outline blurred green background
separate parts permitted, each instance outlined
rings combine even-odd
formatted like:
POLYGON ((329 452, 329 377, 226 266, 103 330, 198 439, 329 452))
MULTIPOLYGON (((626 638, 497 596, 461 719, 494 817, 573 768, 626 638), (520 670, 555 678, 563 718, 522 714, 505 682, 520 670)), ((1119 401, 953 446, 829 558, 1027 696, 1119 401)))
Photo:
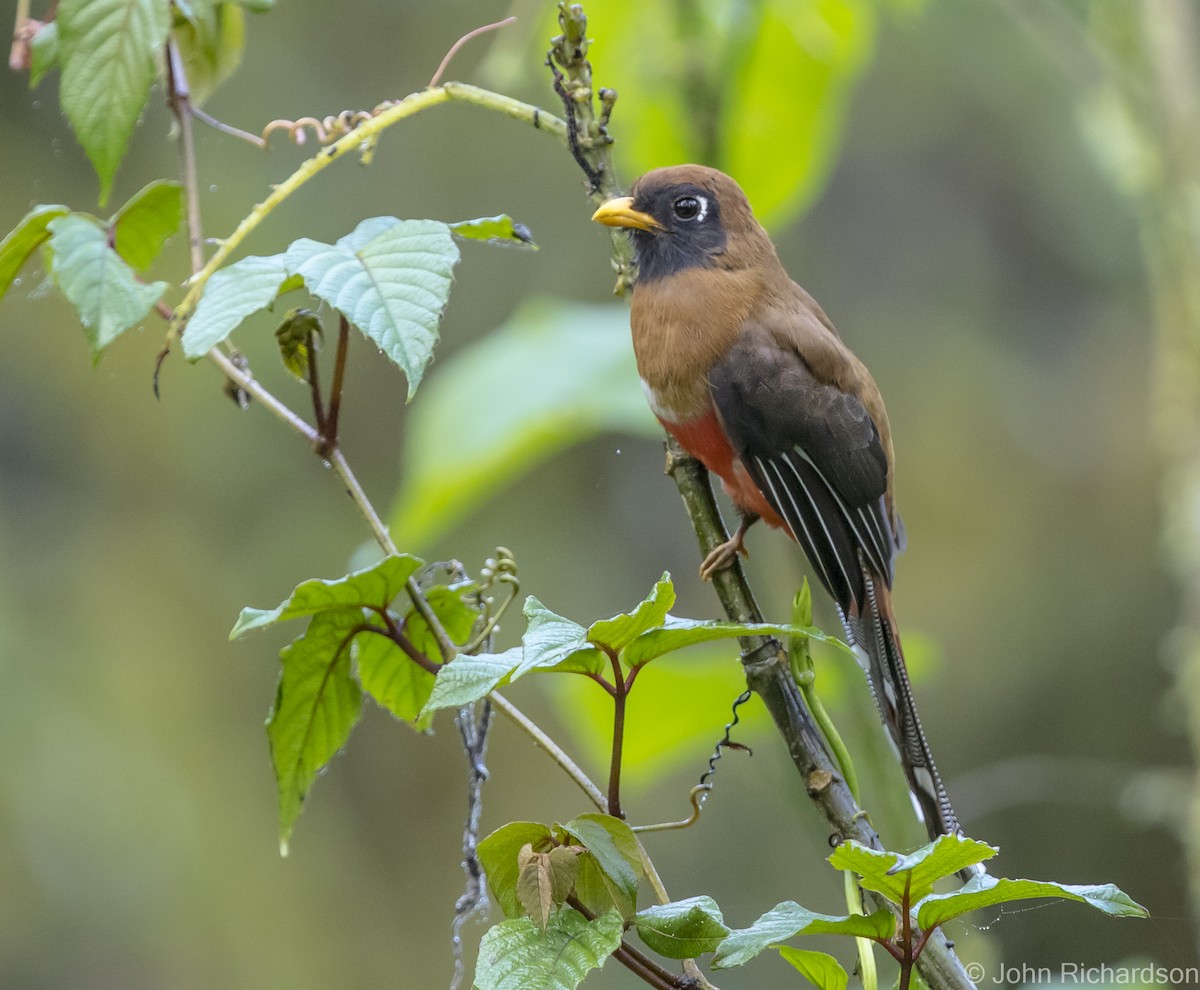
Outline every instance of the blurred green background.
MULTIPOLYGON (((1150 413, 1154 333, 1137 217, 1098 162, 1090 92, 1065 51, 1024 16, 1031 5, 993 0, 932 0, 926 6, 853 4, 871 24, 851 57, 863 72, 828 135, 829 167, 816 169, 805 216, 773 227, 781 256, 871 368, 889 402, 909 549, 898 565, 896 605, 914 656, 923 721, 968 834, 1001 846, 996 873, 1071 882, 1114 881, 1152 911, 1150 922, 1115 922, 1068 904, 1000 912, 950 928, 963 957, 989 967, 1152 960, 1169 967, 1197 964, 1181 841, 1190 759, 1183 708, 1163 656, 1178 597, 1164 569, 1150 413)), ((212 367, 168 360, 156 402, 149 384, 162 326, 127 334, 94 370, 74 314, 31 265, 0 310, 0 746, 0 987, 445 987, 465 792, 462 753, 448 717, 425 739, 373 709, 312 792, 286 861, 277 855, 275 788, 263 728, 286 630, 230 645, 225 637, 241 605, 272 606, 304 577, 341 575, 368 534, 331 473, 263 411, 235 409, 212 367)), ((533 296, 604 302, 611 286, 607 238, 591 223, 578 169, 555 143, 477 109, 450 105, 389 131, 371 168, 336 165, 257 231, 246 249, 271 254, 299 235, 331 240, 376 213, 448 219, 507 212, 530 226, 543 250, 533 254, 465 246, 431 378, 533 296)), ((526 592, 583 623, 633 606, 665 568, 676 577, 679 615, 717 616, 716 597, 696 579, 697 548, 654 439, 608 433, 547 461, 427 544, 400 547, 476 568, 498 543, 515 550, 526 592)), ((422 87, 452 40, 510 11, 504 3, 373 2, 289 4, 248 21, 248 59, 206 109, 254 132, 268 119, 367 107, 422 87)), ((737 927, 784 898, 836 912, 841 882, 823 863, 827 836, 756 701, 748 705, 746 736, 756 752, 726 756, 700 826, 647 842, 673 897, 711 893, 737 927)), ((55 76, 29 94, 24 75, 0 75, 0 227, 7 230, 38 201, 94 210, 97 182, 57 109, 55 76)), ((672 756, 666 776, 635 766, 627 805, 635 822, 679 818, 741 684, 733 652, 670 658, 632 718, 685 724, 699 741, 672 756), (687 702, 688 677, 700 678, 704 700, 687 702)), ((390 505, 400 484, 407 418, 402 377, 356 338, 343 417, 344 448, 379 507, 390 505)), ((197 133, 206 234, 221 236, 309 153, 277 141, 268 155, 202 127, 197 133)), ((582 797, 506 722, 495 725, 483 832, 515 818, 563 821, 584 810, 582 797)), ((892 848, 921 844, 861 678, 837 668, 819 675, 854 751, 883 753, 869 774, 867 803, 892 848)), ((448 76, 494 84, 553 109, 537 46, 555 29, 552 3, 522 2, 512 38, 472 43, 448 76)), ((509 693, 595 770, 601 767, 577 685, 530 678, 509 693)), ((600 1, 590 6, 597 82, 670 58, 628 16, 611 25, 600 1)), ((178 166, 157 92, 117 180, 112 206, 178 166)), ((781 619, 804 567, 787 540, 755 531, 749 572, 771 617, 781 619)), ((260 377, 300 409, 306 395, 277 365, 265 315, 236 335, 260 377)), ((800 985, 777 958, 718 978, 722 988, 800 985)), ((178 281, 188 264, 178 236, 152 274, 178 281)), ((482 417, 505 402, 503 383, 486 383, 472 399, 482 417)), ((587 985, 640 986, 615 965, 587 985)), ((612 126, 621 138, 621 107, 656 95, 624 89, 612 126)), ((763 156, 794 153, 765 133, 763 156)))

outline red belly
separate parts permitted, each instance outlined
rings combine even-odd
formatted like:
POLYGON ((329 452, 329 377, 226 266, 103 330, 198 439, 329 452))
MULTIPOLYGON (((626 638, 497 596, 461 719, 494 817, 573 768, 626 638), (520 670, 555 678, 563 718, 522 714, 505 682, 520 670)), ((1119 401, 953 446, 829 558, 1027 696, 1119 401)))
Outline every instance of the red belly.
POLYGON ((662 424, 690 454, 698 459, 711 472, 721 478, 724 488, 737 506, 759 516, 770 525, 788 531, 786 524, 771 507, 734 452, 714 410, 710 409, 708 413, 698 419, 685 423, 672 423, 659 418, 662 424))

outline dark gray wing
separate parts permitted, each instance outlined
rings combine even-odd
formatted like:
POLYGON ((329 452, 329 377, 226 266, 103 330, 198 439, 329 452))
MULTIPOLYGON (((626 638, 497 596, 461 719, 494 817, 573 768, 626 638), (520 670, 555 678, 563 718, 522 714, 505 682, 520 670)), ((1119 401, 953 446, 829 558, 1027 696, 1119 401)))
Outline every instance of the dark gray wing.
POLYGON ((864 599, 863 560, 890 585, 896 542, 884 498, 887 487, 887 457, 875 425, 863 404, 856 398, 816 379, 796 352, 784 348, 770 334, 746 333, 710 372, 709 381, 714 402, 734 449, 768 502, 787 523, 796 541, 802 546, 833 598, 850 614, 864 599))

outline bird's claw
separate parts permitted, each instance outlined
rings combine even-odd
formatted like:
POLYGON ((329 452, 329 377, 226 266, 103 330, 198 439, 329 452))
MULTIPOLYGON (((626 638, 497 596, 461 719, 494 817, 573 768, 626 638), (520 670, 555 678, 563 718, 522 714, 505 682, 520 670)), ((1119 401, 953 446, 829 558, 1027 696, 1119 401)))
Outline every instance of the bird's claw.
POLYGON ((699 573, 701 580, 706 581, 710 580, 715 572, 730 566, 739 554, 744 557, 749 558, 749 550, 744 546, 743 539, 744 535, 740 530, 733 537, 715 548, 707 555, 700 567, 699 573))

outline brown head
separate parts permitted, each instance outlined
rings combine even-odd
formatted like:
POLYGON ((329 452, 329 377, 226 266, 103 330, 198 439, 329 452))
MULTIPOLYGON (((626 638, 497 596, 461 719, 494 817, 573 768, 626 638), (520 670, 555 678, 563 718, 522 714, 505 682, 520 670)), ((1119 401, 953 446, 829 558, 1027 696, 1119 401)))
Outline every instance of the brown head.
POLYGON ((636 181, 629 196, 608 201, 595 212, 593 219, 603 224, 628 228, 632 232, 639 269, 639 283, 653 282, 695 268, 739 269, 779 264, 768 235, 755 218, 745 194, 734 180, 716 169, 690 164, 651 170, 636 181))

